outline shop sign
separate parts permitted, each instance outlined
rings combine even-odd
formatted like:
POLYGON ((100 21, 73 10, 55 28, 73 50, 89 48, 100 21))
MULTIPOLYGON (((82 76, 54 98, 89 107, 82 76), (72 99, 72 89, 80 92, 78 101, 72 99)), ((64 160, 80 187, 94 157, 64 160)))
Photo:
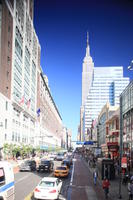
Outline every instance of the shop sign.
POLYGON ((127 168, 127 157, 122 157, 121 166, 123 168, 127 168))
POLYGON ((108 146, 109 151, 112 152, 117 152, 118 150, 118 146, 116 145, 112 145, 108 146))
POLYGON ((117 146, 118 146, 118 142, 107 142, 107 145, 108 147, 113 145, 114 147, 114 145, 117 146))
POLYGON ((112 135, 117 136, 119 135, 119 131, 116 131, 112 132, 112 135))

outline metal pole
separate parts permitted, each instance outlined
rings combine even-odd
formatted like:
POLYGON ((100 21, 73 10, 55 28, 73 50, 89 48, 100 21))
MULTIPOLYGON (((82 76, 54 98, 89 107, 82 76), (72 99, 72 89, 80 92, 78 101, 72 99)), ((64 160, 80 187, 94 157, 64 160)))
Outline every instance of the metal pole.
POLYGON ((99 125, 97 125, 97 147, 99 147, 99 125))
POLYGON ((131 140, 131 144, 130 155, 130 173, 131 175, 132 167, 132 117, 131 104, 131 95, 132 87, 130 84, 130 90, 129 88, 130 92, 130 112, 129 110, 130 117, 129 115, 130 119, 130 130, 131 138, 130 136, 131 140))
POLYGON ((119 199, 123 198, 122 197, 121 192, 122 176, 122 171, 121 162, 123 154, 123 122, 122 107, 122 96, 120 96, 120 144, 119 155, 120 153, 119 160, 119 170, 120 168, 119 173, 119 199))

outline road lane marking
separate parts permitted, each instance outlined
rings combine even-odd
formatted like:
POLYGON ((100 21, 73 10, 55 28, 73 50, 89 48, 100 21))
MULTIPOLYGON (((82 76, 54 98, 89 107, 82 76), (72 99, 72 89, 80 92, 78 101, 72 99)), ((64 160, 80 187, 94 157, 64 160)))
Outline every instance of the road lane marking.
POLYGON ((27 197, 23 200, 31 200, 31 198, 33 195, 33 190, 32 192, 27 195, 29 196, 25 196, 27 197))
POLYGON ((74 173, 74 171, 75 167, 74 169, 75 164, 75 160, 73 158, 73 163, 72 174, 70 182, 70 185, 72 185, 74 173))
POLYGON ((22 181, 32 175, 30 174, 27 175, 21 178, 17 181, 15 181, 15 185, 16 184, 22 181))

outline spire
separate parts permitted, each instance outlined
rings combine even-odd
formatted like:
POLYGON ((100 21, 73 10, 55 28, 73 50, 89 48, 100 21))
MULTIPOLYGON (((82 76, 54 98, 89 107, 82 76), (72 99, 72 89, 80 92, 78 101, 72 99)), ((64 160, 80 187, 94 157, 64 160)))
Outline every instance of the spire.
POLYGON ((89 34, 87 30, 87 42, 86 55, 87 57, 90 56, 90 52, 89 41, 89 34))
POLYGON ((89 46, 89 35, 87 30, 87 46, 89 46))

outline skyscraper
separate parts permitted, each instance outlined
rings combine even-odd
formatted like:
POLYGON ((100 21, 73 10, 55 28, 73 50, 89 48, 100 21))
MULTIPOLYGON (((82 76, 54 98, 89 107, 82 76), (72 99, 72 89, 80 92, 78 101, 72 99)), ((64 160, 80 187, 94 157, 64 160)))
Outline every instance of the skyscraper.
POLYGON ((128 84, 129 82, 129 78, 124 78, 123 75, 123 67, 121 66, 114 66, 98 67, 94 67, 94 64, 91 57, 90 57, 88 40, 87 38, 87 42, 86 55, 83 62, 82 81, 82 116, 80 116, 80 122, 82 118, 82 123, 80 123, 80 124, 82 128, 81 130, 82 138, 85 139, 85 136, 91 127, 92 120, 95 120, 98 116, 99 113, 104 105, 108 102, 113 106, 115 105, 119 105, 119 96, 123 90, 128 84))
POLYGON ((0 146, 6 143, 23 144, 43 146, 45 144, 57 146, 61 146, 62 132, 62 119, 55 103, 52 97, 48 83, 48 79, 44 78, 44 74, 40 65, 40 59, 41 49, 39 41, 34 28, 33 20, 34 0, 0 0, 0 106, 0 138, 1 136, 0 146))
POLYGON ((82 107, 85 103, 85 101, 89 90, 91 86, 93 74, 94 68, 94 64, 91 56, 90 55, 89 39, 88 32, 87 33, 87 41, 86 54, 83 61, 82 79, 82 107))

